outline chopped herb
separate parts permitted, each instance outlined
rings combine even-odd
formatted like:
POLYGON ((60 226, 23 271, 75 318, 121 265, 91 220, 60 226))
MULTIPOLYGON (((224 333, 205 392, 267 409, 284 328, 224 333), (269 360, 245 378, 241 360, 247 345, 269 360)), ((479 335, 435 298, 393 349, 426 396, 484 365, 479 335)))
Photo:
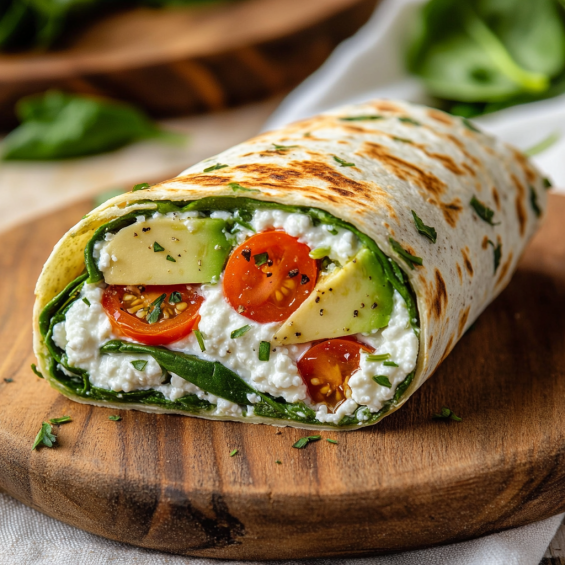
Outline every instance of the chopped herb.
POLYGON ((51 425, 47 422, 43 422, 41 428, 36 437, 31 450, 35 450, 38 446, 43 445, 47 447, 53 447, 53 444, 56 443, 56 436, 52 433, 52 429, 51 425))
POLYGON ((134 185, 134 187, 132 188, 132 192, 143 190, 150 188, 150 184, 148 183, 141 183, 134 185))
POLYGON ((530 203, 534 212, 536 216, 536 217, 540 217, 542 213, 537 200, 537 194, 532 186, 530 184, 529 189, 530 203))
POLYGON ((453 411, 446 407, 442 407, 442 408, 440 412, 441 413, 433 414, 432 419, 441 419, 446 420, 450 419, 456 421, 462 421, 462 418, 458 417, 453 411))
POLYGON ((5 378, 3 379, 5 383, 11 383, 15 381, 11 378, 5 378))
POLYGON ((238 452, 238 449, 234 449, 234 450, 230 452, 230 457, 234 457, 238 452))
POLYGON ((474 196, 473 196, 470 202, 471 205, 479 217, 489 224, 494 226, 495 225, 499 225, 492 222, 493 217, 495 212, 489 208, 474 196))
POLYGON ((174 304, 182 302, 182 295, 177 291, 173 292, 172 292, 170 296, 168 301, 170 304, 174 304))
POLYGON ((404 123, 408 123, 417 126, 421 126, 421 123, 409 117, 399 117, 398 120, 404 123))
POLYGON ((231 339, 235 339, 240 337, 247 333, 251 328, 251 326, 250 325, 246 325, 242 327, 231 332, 231 339))
POLYGON ((488 240, 488 243, 493 247, 494 253, 494 272, 495 274, 499 266, 501 258, 501 250, 502 244, 500 243, 496 245, 490 240, 488 240))
POLYGON ((161 294, 156 300, 152 302, 151 306, 155 306, 147 318, 147 322, 150 324, 157 323, 158 319, 161 312, 161 305, 163 301, 164 301, 166 297, 166 293, 161 294))
POLYGON ((418 216, 414 210, 410 210, 413 216, 417 231, 421 234, 428 238, 432 243, 436 243, 437 237, 437 233, 435 228, 425 225, 421 219, 418 216))
POLYGON ((385 353, 383 354, 371 354, 367 355, 367 360, 370 361, 378 361, 376 362, 384 361, 391 357, 389 353, 385 353))
POLYGON ((532 157, 541 153, 548 149, 557 142, 560 138, 560 134, 558 132, 554 132, 533 146, 529 148, 524 150, 523 153, 529 157, 532 157))
POLYGON ((329 226, 326 228, 329 233, 333 235, 338 235, 339 232, 338 231, 335 227, 331 226, 329 226))
POLYGON ((91 305, 90 301, 85 297, 83 297, 82 300, 89 308, 91 305))
POLYGON ((393 250, 401 256, 411 269, 414 269, 414 264, 421 266, 423 262, 422 258, 413 255, 404 249, 398 242, 391 238, 388 239, 393 250))
POLYGON ((281 465, 282 464, 280 460, 275 460, 275 463, 279 465, 281 465))
POLYGON ((353 163, 350 163, 334 155, 333 157, 336 162, 342 167, 353 167, 357 166, 353 163))
POLYGON ((543 177, 543 181, 544 187, 545 189, 549 189, 553 186, 551 181, 549 178, 545 177, 544 179, 543 177))
POLYGON ((108 417, 109 420, 114 421, 121 421, 122 419, 122 417, 118 415, 112 415, 108 417))
POLYGON ((314 435, 312 436, 308 436, 300 438, 292 447, 294 448, 301 449, 305 448, 308 443, 317 441, 321 439, 321 435, 314 435))
POLYGON ((50 419, 49 422, 50 423, 55 425, 59 425, 65 423, 71 422, 72 420, 70 416, 62 416, 64 417, 50 419))
POLYGON ((161 252, 165 250, 165 248, 161 246, 158 242, 155 241, 153 245, 153 248, 154 252, 161 252))
POLYGON ((330 438, 327 438, 326 441, 333 444, 338 444, 338 441, 335 440, 330 438))
POLYGON ((293 278, 299 274, 299 269, 295 268, 296 269, 293 269, 288 272, 288 276, 289 278, 293 278))
POLYGON ((329 247, 320 247, 313 250, 309 252, 309 257, 313 259, 322 259, 327 256, 328 256, 331 250, 329 247))
POLYGON ((176 258, 175 260, 171 255, 167 255, 166 260, 173 262, 176 262, 176 258))
POLYGON ((295 145, 290 146, 278 145, 274 143, 273 143, 275 150, 280 151, 284 151, 296 148, 300 147, 299 146, 295 145))
POLYGON ((263 253, 257 254, 253 256, 255 263, 255 265, 259 267, 267 263, 269 259, 267 251, 263 253))
POLYGON ((31 364, 31 368, 32 370, 38 377, 43 379, 44 377, 40 371, 37 368, 35 364, 31 364))
POLYGON ((203 172, 206 173, 210 172, 224 168, 228 167, 228 165, 218 163, 205 169, 204 170, 203 172))
POLYGON ((392 385, 388 377, 384 375, 376 375, 372 377, 374 381, 378 384, 387 388, 391 388, 393 386, 392 385))
POLYGON ((247 192, 260 192, 260 191, 256 189, 252 189, 244 187, 238 183, 233 182, 228 184, 228 185, 232 190, 234 192, 240 191, 247 192))
POLYGON ((260 361, 269 361, 270 357, 270 346, 271 348, 270 342, 266 341, 261 341, 260 344, 258 357, 260 361))
POLYGON ((393 361, 384 361, 383 365, 386 366, 395 367, 397 367, 400 366, 393 361))
POLYGON ((304 274, 302 274, 300 284, 303 285, 307 284, 310 280, 308 276, 304 274))
POLYGON ((393 136, 392 139, 399 142, 406 143, 412 143, 412 140, 406 138, 396 137, 398 136, 393 136))
POLYGON ((359 115, 361 116, 343 117, 339 119, 342 121, 362 121, 375 120, 379 120, 384 119, 384 116, 376 115, 359 115))
POLYGON ((462 122, 464 126, 468 128, 468 129, 477 133, 482 133, 481 130, 476 127, 470 120, 466 118, 462 118, 462 122))
POLYGON ((136 361, 131 361, 131 365, 137 370, 139 371, 143 371, 145 368, 147 364, 147 361, 145 360, 134 360, 136 361))
POLYGON ((194 330, 194 332, 193 332, 196 338, 200 348, 203 353, 206 350, 202 333, 198 330, 194 330))

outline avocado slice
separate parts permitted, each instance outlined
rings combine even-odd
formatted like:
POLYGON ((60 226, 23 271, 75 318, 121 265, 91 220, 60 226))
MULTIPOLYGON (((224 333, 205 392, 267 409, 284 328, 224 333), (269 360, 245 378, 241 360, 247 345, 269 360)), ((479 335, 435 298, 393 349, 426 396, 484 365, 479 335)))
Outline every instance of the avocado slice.
POLYGON ((225 223, 222 219, 196 218, 185 220, 164 217, 137 222, 120 230, 108 244, 106 250, 112 258, 107 269, 102 269, 105 283, 127 285, 143 284, 150 285, 165 285, 199 283, 207 283, 220 276, 231 247, 224 233, 225 223))
POLYGON ((393 307, 393 288, 386 278, 382 268, 375 254, 365 247, 346 265, 323 278, 317 285, 312 293, 287 320, 274 336, 274 343, 283 344, 295 344, 371 331, 388 325, 393 307))

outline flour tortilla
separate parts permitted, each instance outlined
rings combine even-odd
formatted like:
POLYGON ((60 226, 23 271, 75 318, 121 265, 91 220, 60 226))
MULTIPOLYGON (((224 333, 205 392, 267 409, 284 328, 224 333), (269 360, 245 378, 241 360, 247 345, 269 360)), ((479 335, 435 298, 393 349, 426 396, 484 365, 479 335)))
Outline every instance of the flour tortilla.
MULTIPOLYGON (((242 197, 285 204, 320 208, 351 224, 373 239, 386 255, 393 258, 405 272, 416 295, 420 321, 420 348, 415 378, 396 408, 400 407, 438 367, 471 324, 509 282, 525 246, 541 223, 547 200, 543 177, 520 151, 468 126, 465 121, 437 110, 398 101, 378 100, 359 105, 347 106, 259 136, 189 168, 179 176, 143 190, 114 197, 90 213, 62 238, 45 264, 37 284, 34 317, 34 348, 41 369, 46 376, 48 354, 38 328, 38 316, 46 303, 84 270, 83 249, 97 227, 136 209, 152 208, 148 200, 188 201, 211 196, 242 197), (423 258, 423 265, 412 270, 390 246, 391 237, 414 255, 423 258), (437 243, 433 244, 416 230, 412 210, 428 225, 437 229, 437 243), (469 203, 474 196, 494 212, 494 226, 481 219, 469 203), (489 241, 502 246, 500 264, 494 273, 494 250, 489 241), (234 191, 228 183, 235 183, 260 192, 234 191), (203 170, 218 163, 229 166, 204 174, 203 170), (379 119, 344 120, 343 118, 374 116, 379 119), (532 192, 537 200, 538 211, 532 203, 532 192), (356 165, 346 167, 336 159, 356 165)), ((169 411, 140 405, 114 406, 161 412, 169 411)), ((277 423, 293 425, 285 420, 277 423)))

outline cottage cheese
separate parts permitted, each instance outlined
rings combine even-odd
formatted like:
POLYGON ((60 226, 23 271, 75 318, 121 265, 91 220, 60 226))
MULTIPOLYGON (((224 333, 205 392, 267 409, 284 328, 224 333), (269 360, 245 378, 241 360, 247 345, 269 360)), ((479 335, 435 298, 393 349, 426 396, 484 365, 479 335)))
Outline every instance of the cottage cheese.
MULTIPOLYGON (((217 284, 202 284, 200 291, 204 298, 199 326, 205 340, 206 352, 201 352, 194 334, 168 346, 172 350, 188 353, 210 361, 218 361, 236 373, 257 390, 293 402, 302 401, 314 409, 320 422, 337 424, 343 416, 354 414, 359 406, 366 406, 372 411, 377 411, 392 397, 397 386, 415 368, 418 352, 418 340, 410 326, 408 310, 402 297, 395 291, 393 313, 388 327, 369 334, 357 335, 358 339, 374 348, 379 353, 388 353, 398 367, 385 366, 382 362, 370 362, 364 352, 361 356, 360 368, 348 381, 353 394, 332 413, 323 405, 313 405, 309 398, 306 387, 297 371, 297 361, 308 348, 308 344, 272 348, 269 362, 257 361, 259 341, 270 341, 281 324, 277 323, 260 324, 242 316, 233 309, 224 297, 222 281, 217 284), (392 384, 391 389, 375 383, 373 375, 386 375, 392 384), (239 338, 231 339, 231 332, 246 325, 250 326, 249 331, 239 338)), ((54 327, 54 342, 66 351, 70 365, 88 371, 91 383, 96 387, 126 392, 151 388, 161 392, 168 399, 173 401, 191 393, 216 405, 213 415, 239 417, 245 414, 240 406, 209 394, 174 374, 168 384, 163 384, 162 370, 151 356, 132 354, 99 354, 100 347, 112 339, 133 340, 115 333, 101 305, 104 283, 84 286, 80 296, 88 299, 90 306, 78 299, 67 312, 66 320, 54 327), (142 372, 135 369, 131 363, 136 360, 148 361, 142 372)), ((250 223, 255 232, 281 228, 313 249, 321 247, 329 248, 331 260, 344 264, 356 255, 362 245, 349 230, 323 225, 314 226, 309 215, 270 210, 256 210, 250 223)), ((113 236, 109 235, 95 246, 94 256, 102 270, 111 264, 112 258, 104 249, 113 236)), ((249 394, 246 415, 253 415, 253 405, 261 400, 257 394, 249 394)), ((182 221, 198 216, 198 212, 166 214, 177 220, 182 221)), ((255 233, 242 227, 237 234, 238 244, 255 233)), ((214 212, 211 217, 227 219, 231 216, 231 212, 214 212)))

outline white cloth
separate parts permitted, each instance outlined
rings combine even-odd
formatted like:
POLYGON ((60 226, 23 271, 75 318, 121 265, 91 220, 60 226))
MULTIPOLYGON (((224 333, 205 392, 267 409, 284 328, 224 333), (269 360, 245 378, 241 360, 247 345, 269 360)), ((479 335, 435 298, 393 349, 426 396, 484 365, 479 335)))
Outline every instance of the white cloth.
MULTIPOLYGON (((223 565, 242 564, 243 562, 206 559, 176 556, 134 547, 104 539, 42 515, 6 495, 0 494, 0 565, 121 565, 223 565)), ((563 515, 543 521, 479 539, 436 548, 369 558, 350 558, 291 561, 264 562, 265 565, 356 565, 538 565, 546 548, 557 530, 563 515)))

